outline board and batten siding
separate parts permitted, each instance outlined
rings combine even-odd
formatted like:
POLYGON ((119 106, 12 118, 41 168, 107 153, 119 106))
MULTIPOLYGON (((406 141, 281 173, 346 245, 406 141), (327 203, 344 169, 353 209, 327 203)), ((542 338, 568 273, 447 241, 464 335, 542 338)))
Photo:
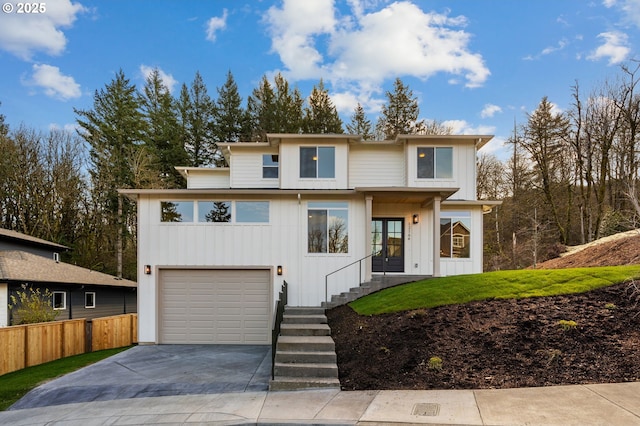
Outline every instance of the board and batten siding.
MULTIPOLYGON (((307 201, 320 201, 303 197, 300 201, 294 196, 281 196, 270 200, 270 220, 269 224, 225 223, 160 223, 160 201, 166 198, 150 195, 140 195, 138 204, 140 237, 138 244, 139 260, 138 288, 140 337, 140 342, 155 342, 157 330, 156 323, 158 297, 157 288, 158 268, 194 268, 261 269, 268 268, 272 271, 273 287, 271 302, 275 301, 284 279, 289 283, 289 305, 294 306, 318 306, 325 298, 325 275, 364 256, 364 201, 360 195, 341 201, 349 201, 349 254, 308 254, 306 237, 307 223, 307 201), (146 276, 141 269, 147 264, 152 265, 152 273, 146 276), (280 264, 283 268, 283 276, 276 276, 276 268, 280 264)), ((357 268, 341 274, 333 293, 339 293, 357 285, 357 268)), ((337 201, 333 199, 322 198, 328 201, 337 201)))
POLYGON ((8 309, 7 307, 9 302, 8 285, 7 283, 0 283, 0 306, 3 307, 0 311, 0 327, 6 327, 8 324, 8 309))
POLYGON ((279 183, 279 179, 263 179, 263 154, 278 155, 277 150, 271 153, 236 150, 231 158, 231 186, 234 188, 278 188, 279 183))
POLYGON ((476 200, 476 178, 475 174, 476 166, 476 151, 475 146, 458 144, 454 145, 440 144, 411 144, 407 146, 407 167, 408 185, 411 187, 432 188, 455 187, 461 188, 449 198, 451 199, 476 200), (435 147, 453 147, 453 179, 417 179, 417 148, 422 146, 435 147))
POLYGON ((193 169, 189 170, 189 177, 187 181, 187 188, 190 189, 217 188, 230 188, 230 170, 227 168, 221 168, 219 169, 205 169, 201 171, 193 169))
POLYGON ((404 150, 404 146, 400 145, 393 145, 381 150, 377 147, 368 145, 369 146, 352 146, 350 151, 349 160, 349 188, 365 187, 406 186, 406 172, 404 150))

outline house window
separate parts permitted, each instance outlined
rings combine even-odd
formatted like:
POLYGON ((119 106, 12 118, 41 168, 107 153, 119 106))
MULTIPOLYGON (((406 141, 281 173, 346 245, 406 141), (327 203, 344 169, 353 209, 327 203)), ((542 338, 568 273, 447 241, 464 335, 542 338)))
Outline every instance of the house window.
POLYGON ((236 215, 235 222, 252 223, 269 223, 269 201, 237 201, 235 204, 236 215))
POLYGON ((85 308, 95 308, 95 292, 85 292, 85 308))
POLYGON ((348 203, 344 202, 308 202, 308 253, 348 253, 348 203))
POLYGON ((194 218, 193 212, 194 206, 192 201, 163 201, 161 204, 161 222, 193 222, 194 218))
POLYGON ((279 176, 279 155, 263 154, 263 178, 268 179, 277 179, 279 176))
POLYGON ((441 258, 470 258, 470 251, 471 221, 470 212, 443 212, 440 222, 440 248, 441 258))
POLYGON ((209 222, 220 223, 231 222, 232 208, 230 201, 198 201, 198 222, 209 222))
POLYGON ((53 299, 52 301, 54 310, 62 310, 66 309, 66 292, 58 291, 54 291, 53 294, 53 299))
POLYGON ((453 147, 417 147, 417 177, 421 179, 453 179, 453 147))
POLYGON ((335 178, 335 147, 300 147, 300 178, 335 178))

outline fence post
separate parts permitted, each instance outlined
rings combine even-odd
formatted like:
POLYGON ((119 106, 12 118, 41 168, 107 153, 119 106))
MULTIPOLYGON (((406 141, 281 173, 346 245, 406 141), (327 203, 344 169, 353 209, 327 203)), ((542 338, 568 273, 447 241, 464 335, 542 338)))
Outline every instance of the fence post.
POLYGON ((92 321, 93 320, 89 319, 86 321, 85 332, 85 352, 87 353, 92 352, 92 321))

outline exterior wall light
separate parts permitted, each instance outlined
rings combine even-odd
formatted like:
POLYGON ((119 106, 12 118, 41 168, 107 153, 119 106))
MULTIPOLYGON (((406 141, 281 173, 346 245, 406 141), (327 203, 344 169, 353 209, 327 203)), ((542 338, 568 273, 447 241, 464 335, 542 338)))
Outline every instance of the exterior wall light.
POLYGON ((277 275, 280 276, 283 274, 283 270, 281 265, 278 265, 277 268, 277 275))
POLYGON ((145 265, 144 268, 144 274, 149 275, 151 274, 151 265, 145 265))
POLYGON ((418 214, 414 214, 412 218, 413 225, 414 224, 418 224, 419 222, 419 216, 418 214))

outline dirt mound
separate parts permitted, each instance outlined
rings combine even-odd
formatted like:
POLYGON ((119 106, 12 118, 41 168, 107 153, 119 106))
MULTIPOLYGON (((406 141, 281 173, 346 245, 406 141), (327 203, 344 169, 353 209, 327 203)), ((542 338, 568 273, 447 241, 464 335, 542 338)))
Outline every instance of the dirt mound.
MULTIPOLYGON (((346 390, 387 389, 466 389, 528 387, 552 385, 640 381, 640 309, 638 292, 630 294, 630 284, 621 284, 581 294, 516 300, 492 300, 374 316, 360 316, 346 305, 326 312, 336 346, 341 386, 346 390)), ((571 247, 562 257, 539 264, 538 268, 561 268, 623 265, 640 263, 640 230, 611 236, 579 247, 571 247)))
POLYGON ((640 263, 640 230, 635 230, 603 238, 593 242, 580 246, 568 248, 567 252, 557 258, 536 265, 538 269, 556 269, 580 267, 607 266, 613 266, 635 264, 640 263))

